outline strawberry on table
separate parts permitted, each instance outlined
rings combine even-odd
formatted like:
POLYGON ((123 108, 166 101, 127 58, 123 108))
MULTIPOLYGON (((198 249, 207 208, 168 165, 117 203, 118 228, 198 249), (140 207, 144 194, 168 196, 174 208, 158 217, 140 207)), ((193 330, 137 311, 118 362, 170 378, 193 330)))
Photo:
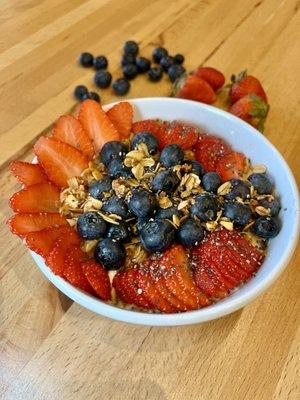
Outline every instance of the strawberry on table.
POLYGON ((101 265, 92 260, 82 263, 82 270, 88 281, 100 299, 105 300, 111 300, 111 286, 109 278, 108 273, 105 268, 101 265))
POLYGON ((211 104, 216 100, 216 96, 213 89, 209 83, 204 79, 194 75, 184 75, 174 82, 174 87, 173 92, 175 97, 181 98, 188 99, 209 104, 211 104))
POLYGON ((7 222, 11 232, 23 238, 27 233, 38 231, 48 228, 55 227, 63 225, 69 225, 65 217, 57 213, 23 213, 21 214, 17 214, 11 217, 7 222))
POLYGON ((79 150, 90 159, 94 156, 94 150, 92 141, 88 135, 84 130, 80 122, 74 116, 70 115, 65 115, 60 117, 54 125, 52 132, 53 133, 53 137, 70 145, 78 149, 79 150))
POLYGON ((26 162, 20 161, 13 161, 10 165, 10 172, 15 176, 19 183, 23 184, 25 186, 29 186, 34 185, 40 183, 44 183, 48 181, 47 177, 39 164, 34 164, 26 162))
POLYGON ((133 113, 133 109, 130 103, 128 102, 119 102, 119 103, 115 105, 106 113, 108 117, 122 137, 122 139, 126 139, 130 134, 131 132, 133 113))
POLYGON ((15 193, 10 199, 10 205, 13 211, 21 213, 57 212, 60 196, 60 192, 57 187, 49 182, 41 183, 26 187, 15 193))
POLYGON ((263 132, 264 128, 264 123, 268 113, 269 109, 269 105, 260 97, 255 94, 250 94, 243 97, 238 100, 229 108, 229 112, 247 122, 262 132, 263 132))
POLYGON ((243 154, 238 152, 233 151, 226 154, 222 155, 216 160, 215 165, 215 171, 220 175, 222 182, 229 180, 233 178, 238 178, 242 177, 245 172, 247 164, 246 162, 246 158, 243 154))
POLYGON ((225 78, 223 74, 223 73, 216 69, 211 67, 200 67, 193 71, 193 75, 197 76, 203 79, 210 84, 210 85, 213 89, 215 91, 219 90, 224 84, 225 82, 225 78))
POLYGON ((196 160, 200 162, 203 166, 206 172, 215 171, 216 165, 218 158, 224 155, 232 152, 231 147, 222 139, 211 135, 203 134, 198 136, 199 138, 195 146, 195 154, 196 160))
POLYGON ((45 172, 51 181, 61 188, 67 186, 69 178, 80 176, 84 169, 88 168, 88 159, 82 152, 70 145, 56 140, 55 138, 46 137, 42 136, 34 145, 34 151, 38 158, 45 172))
POLYGON ((247 71, 243 71, 236 76, 234 74, 232 77, 232 83, 229 94, 230 99, 233 104, 240 99, 250 94, 254 94, 262 99, 266 103, 268 103, 266 94, 259 80, 253 76, 247 74, 247 71))
POLYGON ((98 153, 106 142, 111 141, 118 141, 121 139, 121 135, 117 130, 104 111, 99 103, 93 100, 88 99, 82 102, 79 113, 78 118, 81 124, 93 142, 95 152, 98 153))

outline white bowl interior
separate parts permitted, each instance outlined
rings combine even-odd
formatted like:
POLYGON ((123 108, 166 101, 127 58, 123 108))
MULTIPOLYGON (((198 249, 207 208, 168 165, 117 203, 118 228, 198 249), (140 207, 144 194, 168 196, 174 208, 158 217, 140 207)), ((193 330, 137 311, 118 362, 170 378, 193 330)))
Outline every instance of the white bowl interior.
MULTIPOLYGON (((248 283, 225 299, 211 306, 195 311, 176 314, 152 314, 121 309, 103 302, 77 289, 59 277, 55 276, 38 255, 31 253, 34 259, 42 271, 52 283, 68 296, 83 306, 97 313, 126 322, 150 325, 166 326, 190 324, 202 322, 217 318, 232 312, 242 307, 260 294, 280 275, 290 258, 296 245, 299 233, 299 203, 298 190, 292 174, 284 159, 269 141, 261 134, 249 125, 228 113, 213 107, 191 101, 168 98, 143 98, 129 101, 134 105, 134 120, 153 118, 158 118, 166 120, 180 120, 189 122, 202 127, 209 133, 222 137, 230 143, 234 149, 242 152, 250 159, 252 164, 263 164, 267 166, 268 172, 274 181, 282 203, 282 209, 280 215, 282 223, 282 229, 277 237, 269 241, 269 247, 266 259, 256 275, 248 283)), ((107 105, 104 109, 108 109, 113 105, 107 105)))

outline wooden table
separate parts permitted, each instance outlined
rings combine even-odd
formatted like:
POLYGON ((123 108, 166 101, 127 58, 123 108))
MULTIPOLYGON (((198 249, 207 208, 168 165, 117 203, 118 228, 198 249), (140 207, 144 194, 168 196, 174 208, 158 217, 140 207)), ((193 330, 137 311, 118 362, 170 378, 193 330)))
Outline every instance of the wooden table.
MULTIPOLYGON (((1 293, 1 367, 0 398, 16 400, 79 400, 86 399, 165 400, 178 399, 201 400, 295 400, 300 398, 299 354, 300 332, 299 272, 300 250, 295 254, 289 266, 273 287, 248 307, 222 319, 196 326, 175 328, 155 328, 127 325, 95 315, 70 301, 45 280, 19 239, 11 235, 1 223, 0 279, 1 293)), ((107 54, 114 77, 121 75, 118 67, 123 41, 133 38, 138 41, 143 55, 150 56, 153 46, 164 45, 173 53, 183 52, 188 70, 201 64, 219 67, 227 77, 245 68, 262 80, 271 105, 265 134, 286 158, 296 177, 300 182, 299 131, 299 65, 300 21, 297 0, 215 1, 170 0, 166 1, 124 0, 2 0, 0 19, 0 67, 1 119, 0 154, 1 173, 0 184, 1 220, 11 215, 7 203, 8 196, 17 189, 17 184, 7 171, 7 162, 16 157, 30 161, 32 144, 36 137, 49 128, 58 116, 71 110, 75 104, 72 94, 74 86, 81 83, 92 87, 92 71, 81 68, 75 62, 80 51, 88 50, 96 54, 107 54)), ((129 97, 170 95, 170 84, 166 78, 161 84, 148 83, 145 77, 140 77, 133 82, 129 97)), ((109 89, 101 92, 103 104, 116 99, 109 89)))

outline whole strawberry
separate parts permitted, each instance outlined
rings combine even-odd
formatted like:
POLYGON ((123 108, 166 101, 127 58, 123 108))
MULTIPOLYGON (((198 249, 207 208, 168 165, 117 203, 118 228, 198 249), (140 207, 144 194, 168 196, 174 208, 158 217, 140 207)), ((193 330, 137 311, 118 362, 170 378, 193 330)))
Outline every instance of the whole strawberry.
POLYGON ((254 94, 261 98, 266 103, 268 103, 266 94, 261 84, 258 79, 251 75, 247 75, 247 71, 244 71, 237 75, 238 76, 233 75, 231 79, 232 80, 232 84, 229 92, 229 96, 232 104, 234 103, 243 97, 250 94, 254 94))
POLYGON ((258 96, 255 94, 250 94, 243 97, 237 101, 229 108, 229 112, 242 119, 250 124, 255 127, 262 132, 264 128, 264 122, 269 110, 269 105, 258 96))
POLYGON ((182 75, 179 79, 175 81, 174 86, 173 93, 175 97, 181 98, 188 99, 209 104, 213 103, 216 99, 216 96, 212 88, 209 83, 208 83, 203 79, 193 75, 182 75))
POLYGON ((203 79, 210 84, 210 85, 213 89, 215 91, 219 90, 224 84, 225 80, 223 73, 216 69, 211 67, 200 67, 193 71, 193 75, 197 76, 203 79))

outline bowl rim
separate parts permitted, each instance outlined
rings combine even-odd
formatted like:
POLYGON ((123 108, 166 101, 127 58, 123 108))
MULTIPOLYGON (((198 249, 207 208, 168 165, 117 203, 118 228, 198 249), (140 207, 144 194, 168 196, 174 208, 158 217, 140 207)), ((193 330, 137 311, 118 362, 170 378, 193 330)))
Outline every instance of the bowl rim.
POLYGON ((293 254, 297 244, 300 227, 299 210, 299 195, 297 185, 294 177, 285 159, 270 141, 254 128, 237 117, 223 110, 213 106, 189 100, 164 97, 150 97, 146 98, 139 98, 120 100, 103 106, 105 111, 121 101, 127 101, 135 105, 141 102, 146 103, 164 102, 180 104, 193 103, 212 114, 218 115, 234 121, 242 126, 268 145, 272 150, 280 161, 286 173, 294 195, 294 204, 295 212, 298 217, 293 225, 288 246, 282 254, 275 268, 262 279, 255 288, 244 293, 237 299, 233 298, 230 302, 230 296, 226 299, 226 303, 219 302, 207 307, 198 310, 172 314, 148 313, 140 311, 123 309, 107 303, 90 295, 75 287, 60 277, 53 274, 49 267, 45 264, 43 258, 32 251, 30 251, 32 257, 46 277, 60 290, 74 301, 84 307, 96 313, 112 319, 134 324, 153 326, 173 326, 195 324, 219 318, 238 310, 259 296, 270 287, 273 282, 278 278, 288 264, 293 254))

